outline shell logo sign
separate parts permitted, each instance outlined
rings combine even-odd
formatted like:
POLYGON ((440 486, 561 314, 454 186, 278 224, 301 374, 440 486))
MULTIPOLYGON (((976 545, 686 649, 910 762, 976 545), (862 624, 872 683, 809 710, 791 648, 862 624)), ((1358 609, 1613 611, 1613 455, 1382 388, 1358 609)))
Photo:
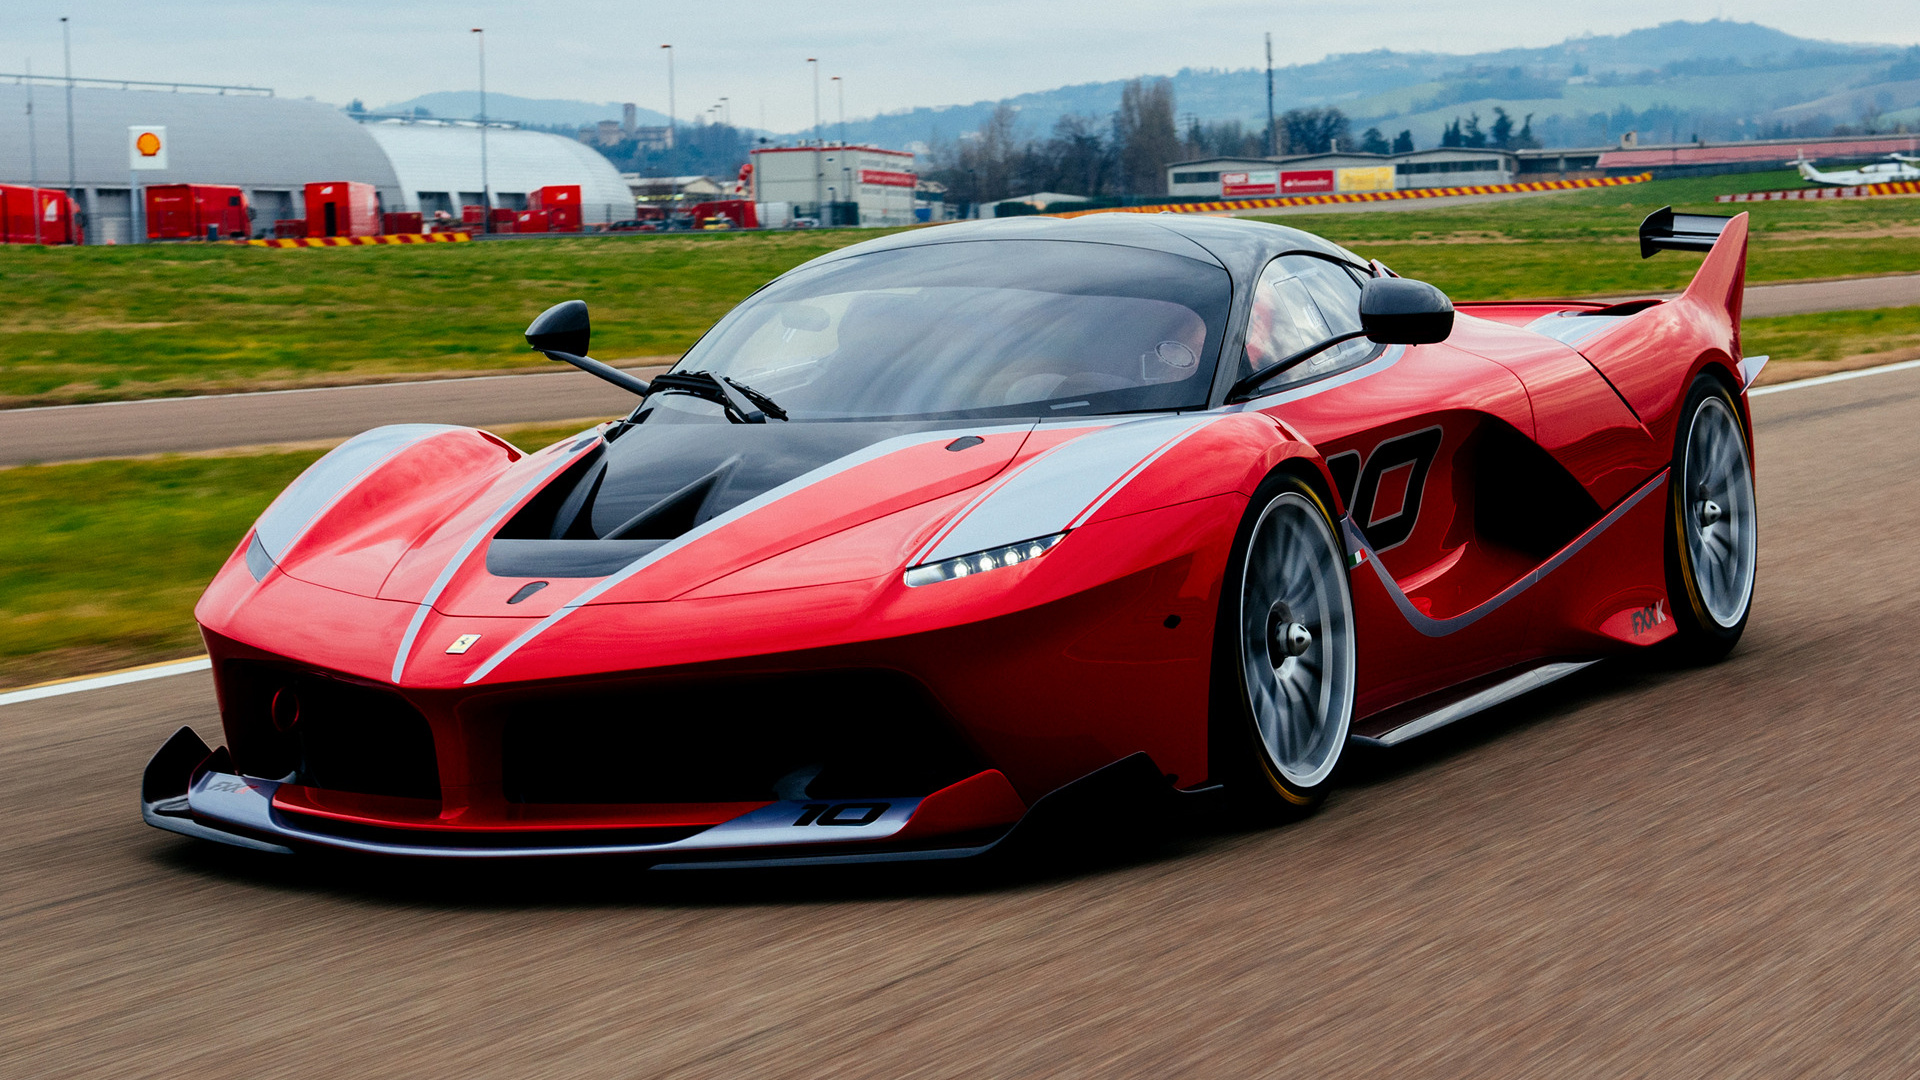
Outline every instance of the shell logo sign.
POLYGON ((129 168, 136 171, 163 170, 168 168, 168 143, 165 126, 136 125, 129 127, 129 168))

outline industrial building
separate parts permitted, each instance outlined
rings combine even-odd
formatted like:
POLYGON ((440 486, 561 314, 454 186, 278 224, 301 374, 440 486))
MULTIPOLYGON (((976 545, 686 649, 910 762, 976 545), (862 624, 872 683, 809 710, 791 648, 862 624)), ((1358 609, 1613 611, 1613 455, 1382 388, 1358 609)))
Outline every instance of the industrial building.
MULTIPOLYGON (((866 146, 829 143, 789 147, 768 147, 751 150, 753 198, 757 204, 785 204, 792 218, 813 220, 822 225, 896 226, 915 222, 915 195, 918 182, 913 153, 866 146)), ((777 221, 779 215, 761 214, 777 221)))
MULTIPOLYGON (((432 213, 481 203, 481 128, 472 122, 351 116, 326 103, 275 97, 270 90, 76 80, 73 96, 73 176, 90 243, 126 243, 132 235, 128 127, 159 124, 167 129, 169 168, 139 174, 140 186, 188 183, 233 185, 243 190, 253 210, 255 234, 271 230, 274 220, 305 217, 304 193, 307 183, 345 181, 372 184, 384 211, 432 213)), ((589 225, 631 217, 634 200, 616 168, 598 152, 570 138, 491 124, 486 131, 488 178, 495 207, 524 210, 528 194, 550 185, 580 185, 582 221, 589 225)), ((21 77, 0 75, 0 183, 30 183, 61 189, 68 183, 66 88, 62 80, 37 78, 31 87, 21 77), (29 90, 34 102, 34 139, 29 144, 26 106, 29 90)))
POLYGON ((1168 192, 1174 197, 1243 198, 1360 192, 1426 187, 1511 183, 1517 168, 1515 152, 1494 149, 1444 148, 1394 155, 1340 152, 1270 158, 1250 157, 1223 157, 1181 162, 1168 166, 1168 192))

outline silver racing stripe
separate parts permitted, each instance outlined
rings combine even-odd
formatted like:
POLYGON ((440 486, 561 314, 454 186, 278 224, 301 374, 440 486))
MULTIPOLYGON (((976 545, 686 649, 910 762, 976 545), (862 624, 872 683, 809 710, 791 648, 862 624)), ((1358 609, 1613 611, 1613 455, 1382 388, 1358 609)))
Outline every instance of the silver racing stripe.
POLYGON ((500 521, 534 490, 563 468, 579 459, 584 451, 600 441, 596 438, 577 442, 566 452, 558 455, 537 471, 511 496, 497 507, 468 537, 444 566, 416 608, 394 658, 390 681, 398 684, 417 637, 429 613, 457 571, 467 560, 482 541, 489 537, 500 521))
POLYGON ((1073 438, 1032 459, 1029 463, 963 510, 953 523, 911 560, 917 565, 1014 542, 1061 532, 1082 524, 1131 479, 1181 441, 1219 419, 1222 413, 1165 416, 1125 422, 1073 438))
POLYGON ((1033 423, 988 427, 962 427, 933 432, 918 432, 885 440, 825 464, 734 507, 657 548, 579 594, 491 655, 464 680, 467 685, 479 681, 536 637, 583 606, 667 556, 771 504, 850 469, 912 447, 955 439, 955 435, 981 435, 1032 430, 1033 423))
POLYGON ((265 556, 277 564, 307 527, 359 479, 413 445, 438 434, 466 429, 447 425, 411 424, 379 427, 348 440, 325 455, 294 480, 257 521, 254 528, 255 538, 265 556))

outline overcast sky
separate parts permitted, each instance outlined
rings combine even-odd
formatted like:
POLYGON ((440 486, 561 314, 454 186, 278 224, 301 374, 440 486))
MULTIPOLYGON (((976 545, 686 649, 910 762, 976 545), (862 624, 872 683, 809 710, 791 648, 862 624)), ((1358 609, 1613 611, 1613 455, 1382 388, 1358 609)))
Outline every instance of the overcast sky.
POLYGON ((1068 84, 1174 72, 1183 67, 1258 67, 1262 31, 1274 32, 1276 65, 1314 61, 1330 53, 1384 48, 1459 53, 1550 44, 1581 33, 1611 34, 1675 19, 1728 18, 1756 22, 1815 39, 1904 44, 1920 43, 1920 0, 1753 0, 1741 4, 1706 0, 1494 0, 1229 3, 1200 0, 993 0, 937 4, 899 0, 751 0, 725 5, 651 4, 605 0, 542 3, 426 0, 0 0, 0 72, 61 70, 59 16, 72 16, 74 75, 261 85, 287 96, 379 105, 438 90, 470 89, 476 81, 473 26, 487 28, 488 89, 524 96, 634 102, 664 111, 668 102, 663 43, 675 45, 678 113, 686 117, 728 96, 735 123, 791 132, 812 123, 812 85, 806 57, 819 57, 826 119, 835 115, 829 75, 844 76, 849 118, 913 106, 964 103, 1068 84))

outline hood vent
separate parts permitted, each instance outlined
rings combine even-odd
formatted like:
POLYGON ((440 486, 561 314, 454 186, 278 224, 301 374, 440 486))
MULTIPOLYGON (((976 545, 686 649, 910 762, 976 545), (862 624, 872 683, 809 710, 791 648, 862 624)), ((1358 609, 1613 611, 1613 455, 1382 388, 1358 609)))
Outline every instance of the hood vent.
POLYGON ((609 530, 605 535, 605 539, 673 539, 689 531, 712 515, 703 512, 712 495, 739 461, 737 456, 724 462, 717 468, 609 530))
POLYGON ((602 577, 613 573, 690 530, 712 515, 703 510, 739 459, 735 457, 598 536, 593 529, 594 507, 608 473, 604 445, 570 468, 507 523, 488 546, 485 563, 490 574, 505 577, 602 577))

